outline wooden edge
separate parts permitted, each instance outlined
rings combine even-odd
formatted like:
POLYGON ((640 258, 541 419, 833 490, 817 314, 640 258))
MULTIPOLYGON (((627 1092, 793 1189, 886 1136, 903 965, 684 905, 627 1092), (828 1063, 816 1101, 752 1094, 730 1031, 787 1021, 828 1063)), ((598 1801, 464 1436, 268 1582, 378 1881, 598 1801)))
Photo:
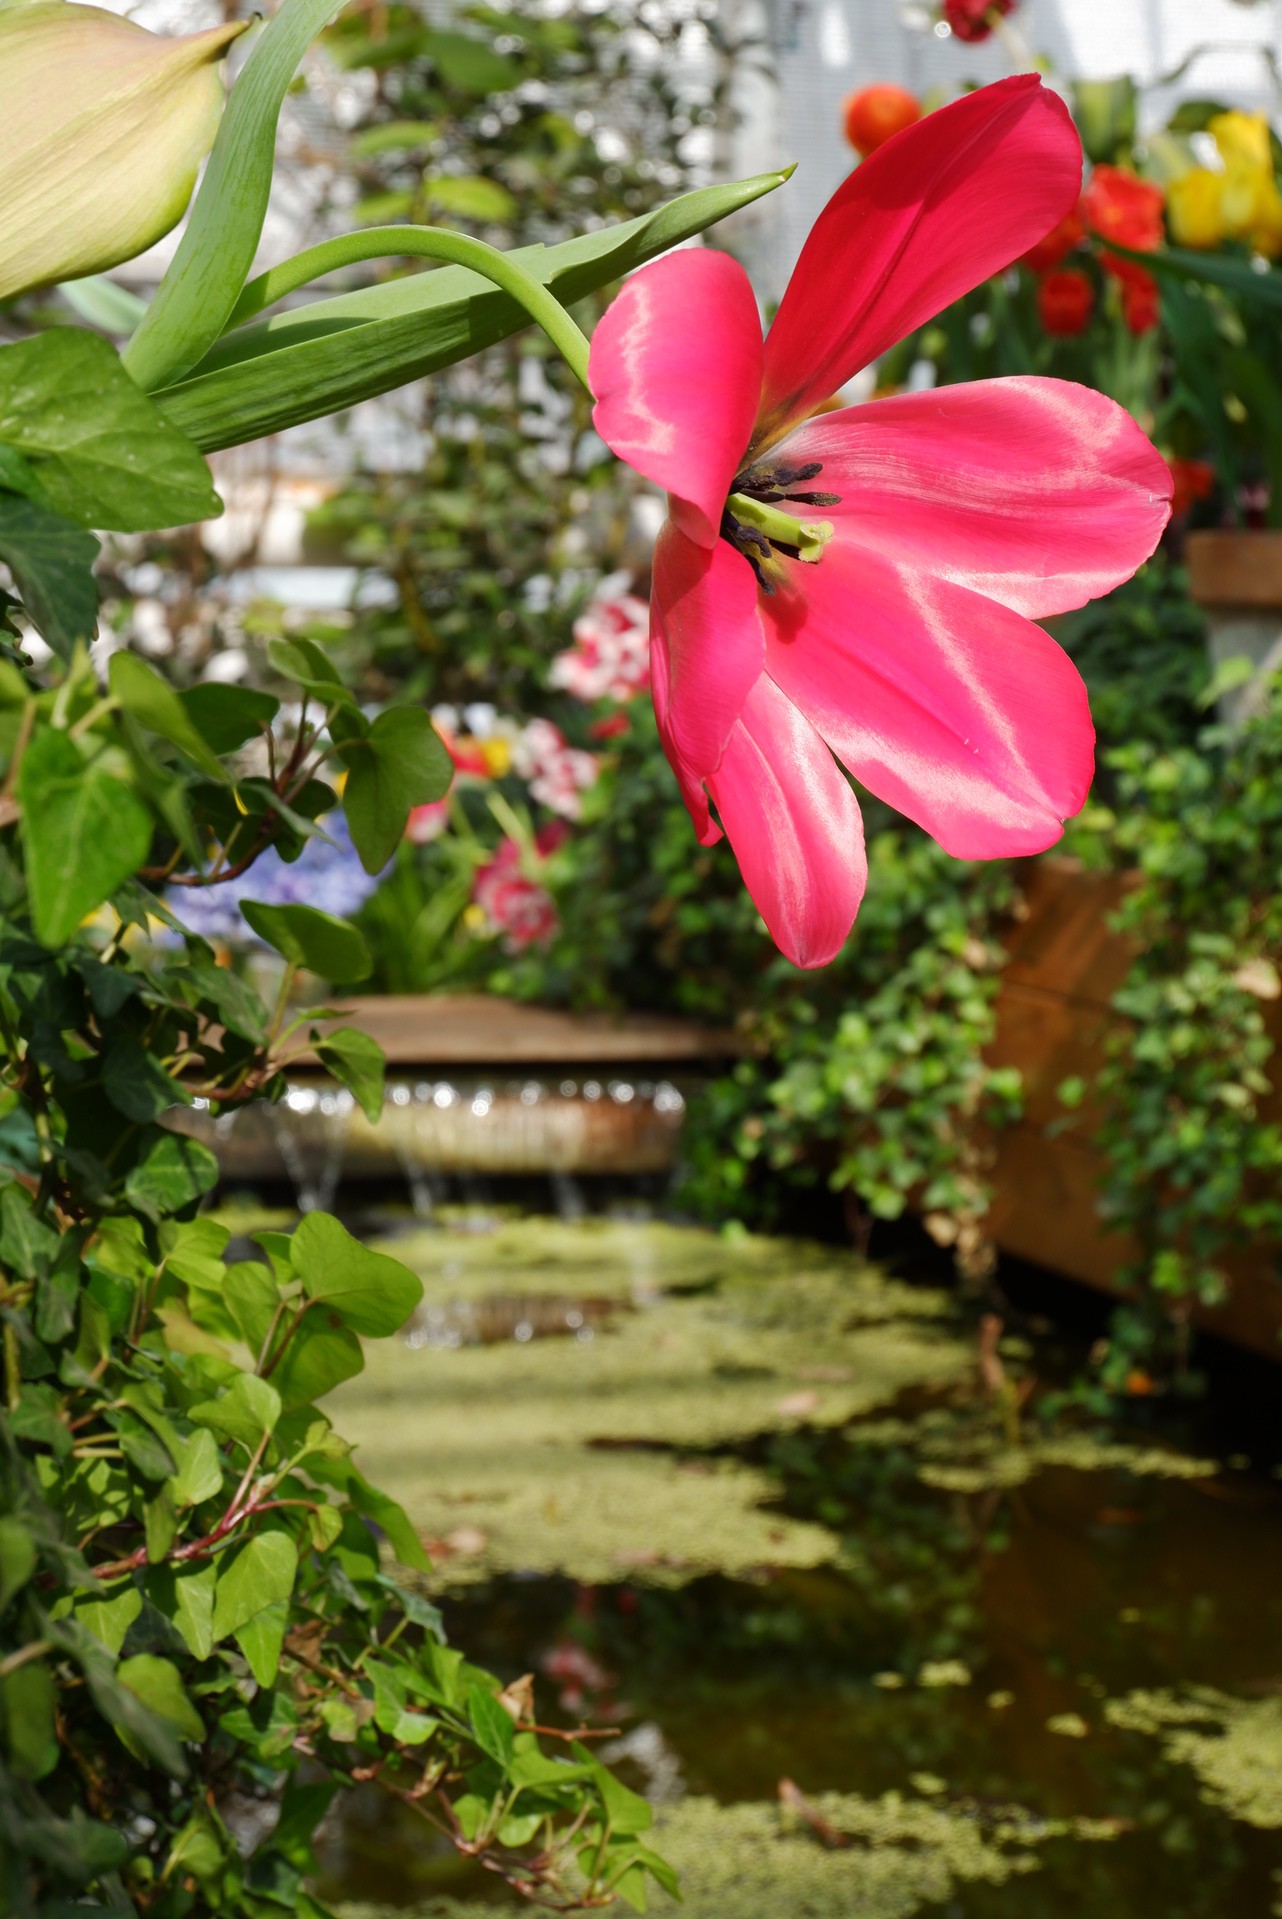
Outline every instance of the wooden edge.
POLYGON ((1282 609, 1282 530, 1200 530, 1188 534, 1185 548, 1192 599, 1209 607, 1253 607, 1282 609))
MULTIPOLYGON (((743 1037, 731 1030, 664 1016, 568 1012, 486 995, 359 995, 335 1009, 326 1024, 353 1024, 383 1047, 389 1066, 581 1066, 585 1064, 692 1064, 730 1060, 746 1051, 743 1037)), ((300 1063, 315 1064, 314 1056, 304 1054, 300 1063)))

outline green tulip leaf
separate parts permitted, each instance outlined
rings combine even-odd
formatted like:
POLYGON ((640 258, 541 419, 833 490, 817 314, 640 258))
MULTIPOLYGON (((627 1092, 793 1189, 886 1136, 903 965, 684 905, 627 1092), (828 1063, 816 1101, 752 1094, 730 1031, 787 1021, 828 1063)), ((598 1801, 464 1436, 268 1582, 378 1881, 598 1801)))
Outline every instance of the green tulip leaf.
POLYGON ((310 44, 340 10, 343 0, 284 0, 260 35, 234 86, 177 251, 126 352, 124 361, 132 378, 147 391, 180 376, 197 361, 218 336, 248 276, 260 240, 274 170, 277 120, 286 93, 310 44))
MULTIPOLYGON (((166 414, 205 451, 244 442, 325 415, 460 361, 531 324, 522 306, 467 268, 448 266, 308 304, 241 328, 223 338, 187 376, 155 395, 166 414)), ((772 172, 744 181, 697 190, 636 219, 548 247, 521 248, 511 256, 568 307, 781 185, 788 173, 772 172)))

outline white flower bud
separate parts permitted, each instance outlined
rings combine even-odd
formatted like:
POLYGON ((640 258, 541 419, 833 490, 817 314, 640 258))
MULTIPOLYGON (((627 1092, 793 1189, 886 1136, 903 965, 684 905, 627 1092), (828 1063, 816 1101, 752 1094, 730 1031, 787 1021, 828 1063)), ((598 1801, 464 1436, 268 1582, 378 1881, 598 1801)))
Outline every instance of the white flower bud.
POLYGON ((0 0, 0 92, 4 101, 0 157, 0 299, 39 286, 104 270, 145 250, 175 225, 187 206, 200 165, 213 143, 225 96, 219 61, 245 24, 235 23, 182 38, 163 38, 100 8, 57 0, 0 0))

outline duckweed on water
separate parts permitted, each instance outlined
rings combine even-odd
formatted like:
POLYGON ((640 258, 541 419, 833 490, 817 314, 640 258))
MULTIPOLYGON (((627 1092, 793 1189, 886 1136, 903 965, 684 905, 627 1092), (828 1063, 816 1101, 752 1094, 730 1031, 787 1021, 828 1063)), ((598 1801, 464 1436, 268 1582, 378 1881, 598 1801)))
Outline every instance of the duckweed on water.
POLYGON ((841 1543, 830 1531, 762 1508, 777 1489, 766 1475, 736 1461, 680 1458, 677 1452, 723 1447, 799 1426, 837 1426, 916 1387, 954 1383, 974 1369, 971 1343, 949 1318, 946 1295, 894 1281, 831 1249, 784 1241, 730 1241, 686 1228, 523 1221, 479 1237, 433 1231, 387 1243, 425 1278, 424 1315, 484 1292, 618 1300, 621 1309, 603 1329, 584 1323, 577 1338, 530 1338, 531 1322, 500 1342, 450 1347, 428 1341, 424 1316, 401 1343, 370 1346, 366 1372, 339 1390, 339 1413, 368 1473, 404 1504, 421 1533, 442 1543, 434 1584, 457 1587, 502 1571, 560 1572, 587 1582, 632 1577, 674 1584, 711 1569, 738 1576, 764 1565, 812 1566, 840 1557, 841 1543))
POLYGON ((1106 1704, 1106 1716, 1115 1727, 1160 1737, 1166 1758, 1192 1767, 1208 1800, 1244 1823, 1263 1829, 1282 1828, 1282 1697, 1241 1701, 1210 1688, 1191 1688, 1186 1691, 1138 1691, 1106 1704))
POLYGON ((1016 1445, 1003 1438, 991 1417, 982 1420, 948 1407, 929 1408, 912 1421, 894 1418, 862 1422, 847 1435, 854 1446, 877 1448, 905 1447, 917 1458, 917 1478, 938 1490, 966 1494, 1012 1490, 1047 1468, 1060 1467, 1086 1472, 1124 1471, 1138 1477, 1189 1480, 1213 1477, 1221 1470, 1218 1461, 1161 1448, 1108 1439, 1087 1431, 1044 1433, 1031 1426, 1016 1445))
MULTIPOLYGON (((767 1802, 724 1806, 707 1797, 691 1797, 658 1814, 654 1841, 681 1873, 683 1905, 658 1894, 650 1911, 701 1919, 904 1919, 949 1898, 965 1883, 1000 1885, 1038 1870, 1037 1846, 1055 1838, 1108 1839, 1115 1830, 1108 1822, 1043 1820, 1018 1808, 979 1809, 943 1807, 890 1792, 875 1800, 841 1793, 817 1793, 808 1802, 814 1813, 846 1843, 825 1845, 799 1817, 767 1802)), ((399 1914, 397 1919, 495 1919, 495 1906, 444 1899, 399 1914)), ((342 1919, 392 1919, 386 1909, 351 1904, 341 1908, 342 1919)))

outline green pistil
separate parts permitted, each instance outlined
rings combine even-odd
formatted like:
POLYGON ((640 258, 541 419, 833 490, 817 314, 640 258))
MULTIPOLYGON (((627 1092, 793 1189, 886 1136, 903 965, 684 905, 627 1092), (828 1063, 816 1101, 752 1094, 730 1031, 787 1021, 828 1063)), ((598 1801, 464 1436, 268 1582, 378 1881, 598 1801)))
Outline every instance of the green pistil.
POLYGON ((739 524, 756 529, 771 546, 794 550, 801 561, 816 562, 821 558, 824 548, 833 535, 834 527, 830 521, 803 521, 766 502, 743 493, 732 493, 727 500, 727 510, 739 524))

